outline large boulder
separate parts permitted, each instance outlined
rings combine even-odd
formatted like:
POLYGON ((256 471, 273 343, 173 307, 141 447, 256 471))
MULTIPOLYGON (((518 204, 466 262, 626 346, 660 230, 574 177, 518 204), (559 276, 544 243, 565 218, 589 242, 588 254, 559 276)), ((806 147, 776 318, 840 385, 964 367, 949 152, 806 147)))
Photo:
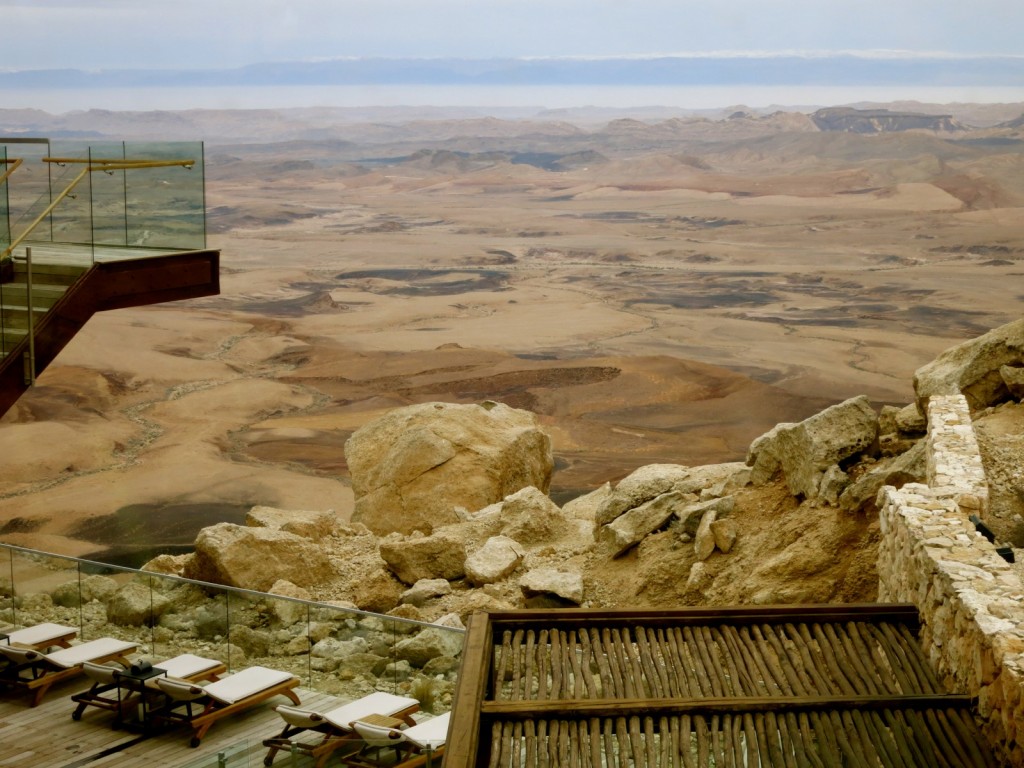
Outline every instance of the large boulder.
POLYGON ((974 339, 944 351, 933 361, 917 369, 914 375, 914 385, 918 409, 922 414, 926 413, 927 399, 934 395, 964 394, 972 413, 1008 398, 1009 393, 1000 369, 1004 366, 1019 366, 1024 364, 1024 318, 1002 326, 974 339))
POLYGON ((465 634, 448 628, 435 627, 428 627, 413 636, 398 642, 394 648, 395 656, 399 659, 407 661, 414 667, 420 668, 431 661, 440 657, 457 658, 461 653, 465 634))
POLYGON ((746 462, 754 467, 755 484, 770 479, 769 468, 782 471, 789 489, 794 496, 813 499, 818 497, 822 479, 829 468, 853 456, 869 451, 876 446, 878 435, 878 418, 867 397, 859 396, 830 407, 796 424, 781 424, 752 443, 746 462))
POLYGON ((459 521, 455 507, 478 510, 530 485, 547 493, 554 464, 550 439, 540 428, 534 414, 495 403, 473 404, 426 403, 396 409, 357 430, 344 445, 355 497, 354 522, 361 522, 380 536, 392 532, 433 531, 435 527, 459 521))
POLYGON ((276 529, 247 527, 229 523, 221 523, 201 530, 196 539, 194 553, 183 571, 186 578, 266 592, 276 581, 285 580, 301 587, 309 587, 331 581, 336 576, 326 553, 312 540, 276 529))
POLYGON ((379 551, 389 570, 405 584, 412 585, 422 579, 458 579, 465 575, 466 548, 464 542, 445 532, 440 532, 431 536, 418 536, 403 538, 397 535, 385 539, 380 542, 379 551))
POLYGON ((124 626, 153 626, 170 607, 171 602, 168 598, 153 590, 147 585, 135 582, 131 582, 118 589, 106 602, 106 616, 109 623, 124 626))

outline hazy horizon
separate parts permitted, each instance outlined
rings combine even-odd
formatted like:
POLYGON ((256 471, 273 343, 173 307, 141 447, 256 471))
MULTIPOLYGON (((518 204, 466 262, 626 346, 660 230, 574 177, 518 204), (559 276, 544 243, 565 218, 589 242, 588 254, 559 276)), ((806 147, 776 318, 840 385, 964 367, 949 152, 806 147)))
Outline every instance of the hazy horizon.
POLYGON ((860 103, 917 102, 924 104, 987 104, 1024 102, 1024 88, 963 86, 786 86, 717 85, 699 86, 531 86, 291 85, 287 86, 221 86, 141 88, 56 88, 42 89, 0 88, 0 103, 3 109, 38 109, 55 115, 90 110, 131 111, 175 111, 195 109, 282 109, 307 108, 412 107, 456 108, 519 112, 525 116, 546 110, 586 108, 623 109, 713 110, 741 106, 756 110, 784 108, 794 111, 812 111, 816 108, 860 103))

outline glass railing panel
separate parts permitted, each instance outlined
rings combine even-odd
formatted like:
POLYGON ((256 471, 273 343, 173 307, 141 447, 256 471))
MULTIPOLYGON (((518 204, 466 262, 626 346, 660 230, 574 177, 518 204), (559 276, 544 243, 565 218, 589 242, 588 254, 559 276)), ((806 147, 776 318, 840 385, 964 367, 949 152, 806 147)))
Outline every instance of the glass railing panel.
POLYGON ((178 165, 133 169, 124 172, 126 221, 125 226, 125 245, 140 247, 167 248, 178 250, 198 250, 206 248, 205 219, 205 195, 203 146, 201 142, 174 142, 140 143, 132 142, 125 145, 125 156, 128 161, 153 161, 162 162, 190 160, 192 165, 185 167, 178 165))
MULTIPOLYGON (((5 180, 0 186, 0 251, 7 248, 10 244, 11 240, 10 231, 10 213, 8 189, 10 184, 5 180)), ((7 171, 11 170, 8 164, 8 155, 6 146, 0 145, 0 175, 6 175, 7 171)))
POLYGON ((0 629, 49 622, 77 627, 82 641, 107 636, 139 642, 139 653, 158 665, 160 660, 187 653, 222 661, 232 673, 254 664, 291 672, 300 679, 300 687, 333 696, 342 704, 380 690, 417 700, 421 716, 441 714, 450 708, 464 637, 463 630, 356 611, 343 607, 229 588, 158 574, 0 545, 0 629))
POLYGON ((311 607, 309 603, 279 596, 265 595, 248 607, 243 615, 234 615, 232 642, 241 648, 251 663, 292 673, 300 679, 302 687, 311 687, 310 623, 311 607), (250 620, 244 623, 241 619, 246 617, 250 620))
POLYGON ((91 640, 102 637, 112 637, 139 643, 144 650, 151 641, 151 595, 147 578, 129 569, 86 561, 70 561, 75 567, 73 573, 69 568, 69 578, 48 591, 54 605, 77 616, 77 622, 80 628, 79 640, 91 640))
POLYGON ((23 217, 24 227, 18 225, 14 229, 15 238, 36 220, 37 213, 56 201, 52 212, 43 223, 34 228, 29 239, 35 241, 92 245, 92 174, 88 171, 89 146, 79 142, 67 142, 51 144, 51 157, 64 158, 72 162, 60 163, 54 162, 40 163, 40 174, 48 174, 49 190, 33 206, 27 217, 23 217))
MULTIPOLYGON (((91 217, 91 241, 97 245, 123 246, 127 244, 126 178, 126 171, 122 169, 94 170, 90 173, 91 217)), ((112 143, 90 144, 89 154, 91 160, 95 165, 100 161, 124 159, 124 145, 120 142, 112 143)))
MULTIPOLYGON (((41 160, 50 154, 49 142, 43 140, 21 140, 4 145, 8 159, 18 158, 22 159, 22 164, 11 176, 6 188, 8 210, 6 228, 10 239, 2 247, 6 249, 21 230, 15 223, 24 218, 26 211, 36 205, 36 211, 42 211, 49 202, 50 190, 50 170, 41 160)), ((39 239, 46 240, 50 239, 48 224, 39 228, 39 239)))
POLYGON ((76 589, 79 577, 77 564, 72 560, 44 554, 13 550, 11 554, 10 577, 13 584, 13 599, 0 618, 6 623, 19 628, 49 622, 81 629, 80 612, 77 606, 63 605, 53 600, 51 593, 69 583, 71 589, 76 589))

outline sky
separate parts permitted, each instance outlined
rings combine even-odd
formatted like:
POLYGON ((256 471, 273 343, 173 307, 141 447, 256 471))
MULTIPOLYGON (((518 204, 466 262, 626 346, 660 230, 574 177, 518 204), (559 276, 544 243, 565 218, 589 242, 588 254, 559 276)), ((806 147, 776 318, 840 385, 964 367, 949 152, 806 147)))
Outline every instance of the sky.
POLYGON ((346 57, 453 57, 644 56, 732 51, 767 53, 856 51, 951 55, 1024 55, 1024 2, 1017 0, 625 0, 0 0, 0 18, 6 33, 0 53, 0 70, 68 68, 85 69, 135 69, 232 68, 260 62, 303 61, 346 57))

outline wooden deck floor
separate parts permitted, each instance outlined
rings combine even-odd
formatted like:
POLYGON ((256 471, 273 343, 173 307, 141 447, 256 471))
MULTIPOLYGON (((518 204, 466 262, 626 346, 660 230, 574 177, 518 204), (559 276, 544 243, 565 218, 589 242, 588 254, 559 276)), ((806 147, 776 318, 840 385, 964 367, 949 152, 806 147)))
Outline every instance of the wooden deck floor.
MULTIPOLYGON (((38 707, 30 709, 26 700, 10 691, 0 691, 0 766, 23 768, 182 768, 216 767, 218 753, 226 751, 237 756, 236 748, 248 743, 249 757, 238 756, 227 762, 228 767, 261 765, 265 751, 260 742, 282 730, 283 722, 274 710, 275 705, 291 703, 283 696, 275 697, 248 711, 216 723, 196 749, 188 746, 190 730, 175 727, 149 736, 129 730, 111 729, 112 713, 89 707, 81 721, 72 721, 71 714, 75 707, 69 696, 85 688, 80 679, 53 688, 38 707)), ((303 706, 322 711, 345 703, 335 697, 299 689, 303 706)), ((276 767, 292 768, 290 755, 280 754, 275 762, 276 767)), ((296 768, 311 763, 307 758, 296 763, 296 768)))

